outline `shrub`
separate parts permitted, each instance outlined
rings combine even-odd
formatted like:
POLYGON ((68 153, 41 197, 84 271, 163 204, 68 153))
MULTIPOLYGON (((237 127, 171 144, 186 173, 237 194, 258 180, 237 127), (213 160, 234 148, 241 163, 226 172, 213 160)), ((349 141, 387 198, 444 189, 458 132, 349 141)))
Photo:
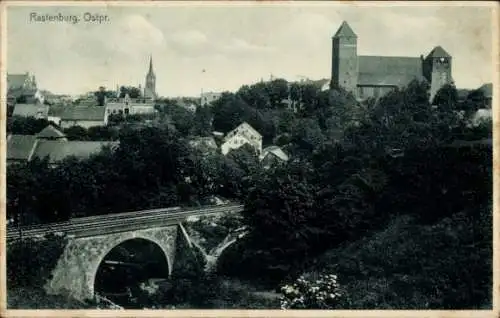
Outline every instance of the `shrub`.
POLYGON ((337 282, 337 276, 332 274, 321 274, 314 280, 314 276, 310 277, 300 276, 293 284, 283 286, 281 289, 283 296, 281 300, 281 309, 331 309, 335 308, 337 301, 343 295, 337 282))
POLYGON ((66 238, 53 235, 48 235, 42 240, 38 240, 28 239, 11 243, 7 247, 7 284, 8 288, 23 287, 32 286, 37 287, 41 287, 51 278, 51 274, 64 250, 67 242, 66 238))

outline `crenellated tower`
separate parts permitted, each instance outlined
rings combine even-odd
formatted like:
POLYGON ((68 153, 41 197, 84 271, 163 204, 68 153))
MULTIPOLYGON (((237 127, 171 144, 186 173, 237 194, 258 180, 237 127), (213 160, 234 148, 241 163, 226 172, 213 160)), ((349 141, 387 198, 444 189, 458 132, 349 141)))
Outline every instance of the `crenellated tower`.
POLYGON ((332 62, 331 85, 333 87, 342 87, 348 91, 356 94, 358 79, 358 66, 357 43, 357 36, 345 20, 332 38, 332 62))
POLYGON ((430 101, 432 102, 436 94, 444 85, 453 83, 451 71, 451 66, 452 58, 441 46, 437 46, 431 51, 424 61, 424 75, 430 84, 430 101))

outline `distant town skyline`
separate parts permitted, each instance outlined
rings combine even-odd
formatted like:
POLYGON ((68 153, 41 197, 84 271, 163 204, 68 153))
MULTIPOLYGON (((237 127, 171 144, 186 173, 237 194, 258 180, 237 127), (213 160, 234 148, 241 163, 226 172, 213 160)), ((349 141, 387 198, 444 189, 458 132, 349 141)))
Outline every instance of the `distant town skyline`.
POLYGON ((144 86, 151 54, 156 75, 156 91, 161 96, 197 96, 203 91, 234 91, 243 85, 274 77, 297 80, 302 76, 313 79, 330 78, 331 64, 331 38, 344 20, 348 21, 362 41, 358 42, 358 53, 364 55, 413 56, 427 55, 435 46, 440 45, 452 55, 453 77, 458 88, 475 88, 492 81, 494 70, 492 62, 492 20, 491 7, 466 6, 462 7, 426 5, 414 6, 337 6, 327 4, 231 5, 167 6, 163 7, 97 6, 45 7, 9 6, 7 10, 7 73, 34 73, 40 89, 62 94, 79 94, 94 90, 101 86, 113 91, 117 85, 144 86), (35 18, 47 14, 81 17, 81 22, 42 22, 35 18), (108 17, 100 21, 84 21, 91 17, 108 17))

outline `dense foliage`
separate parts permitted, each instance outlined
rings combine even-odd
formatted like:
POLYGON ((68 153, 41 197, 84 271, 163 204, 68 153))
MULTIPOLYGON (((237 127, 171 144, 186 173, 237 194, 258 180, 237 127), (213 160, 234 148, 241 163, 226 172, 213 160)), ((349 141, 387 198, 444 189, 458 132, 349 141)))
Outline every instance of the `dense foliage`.
MULTIPOLYGON (((119 148, 114 151, 106 150, 88 160, 67 159, 55 168, 49 167, 47 162, 36 160, 25 165, 9 166, 7 196, 8 214, 25 222, 57 220, 76 215, 100 214, 185 204, 200 204, 205 196, 215 194, 245 202, 244 222, 252 232, 223 253, 218 266, 219 274, 259 282, 272 289, 293 282, 304 273, 337 275, 346 295, 330 306, 341 308, 391 308, 395 309, 436 308, 481 308, 491 303, 492 221, 491 216, 492 180, 492 144, 460 145, 459 141, 491 139, 491 122, 473 126, 471 119, 477 109, 485 106, 484 96, 473 92, 464 100, 459 100, 455 87, 446 86, 438 92, 433 104, 429 103, 428 88, 424 83, 413 82, 378 99, 357 102, 352 95, 340 89, 323 91, 313 83, 286 83, 282 79, 243 87, 235 93, 226 93, 209 107, 199 108, 194 114, 166 99, 159 106, 159 120, 149 126, 123 126, 118 131, 119 148), (245 120, 264 136, 264 145, 277 144, 290 156, 290 160, 267 169, 261 169, 255 154, 243 147, 223 157, 219 152, 203 153, 188 145, 189 137, 210 135, 211 131, 229 132, 245 120)), ((251 299, 251 294, 234 290, 218 276, 205 276, 199 258, 194 253, 189 260, 178 260, 186 272, 175 272, 172 288, 161 295, 170 305, 209 308, 229 306, 213 300, 229 294, 251 299)), ((310 301, 303 308, 317 308, 319 303, 310 301)))
POLYGON ((62 254, 66 244, 66 238, 53 235, 49 235, 43 240, 35 240, 29 239, 22 241, 17 241, 9 244, 7 251, 6 264, 7 262, 7 284, 10 288, 14 288, 36 286, 44 286, 46 282, 50 279, 52 271, 56 266, 57 262, 62 254))

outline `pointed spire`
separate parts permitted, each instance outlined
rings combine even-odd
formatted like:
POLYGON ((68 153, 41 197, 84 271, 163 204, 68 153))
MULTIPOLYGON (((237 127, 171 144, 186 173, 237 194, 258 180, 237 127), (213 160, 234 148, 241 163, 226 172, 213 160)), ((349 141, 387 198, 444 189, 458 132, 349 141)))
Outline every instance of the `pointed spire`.
POLYGON ((334 37, 357 37, 357 36, 351 28, 346 21, 343 21, 341 25, 335 34, 334 37))
POLYGON ((152 54, 150 54, 150 60, 149 69, 149 73, 153 73, 153 65, 152 58, 152 54))

